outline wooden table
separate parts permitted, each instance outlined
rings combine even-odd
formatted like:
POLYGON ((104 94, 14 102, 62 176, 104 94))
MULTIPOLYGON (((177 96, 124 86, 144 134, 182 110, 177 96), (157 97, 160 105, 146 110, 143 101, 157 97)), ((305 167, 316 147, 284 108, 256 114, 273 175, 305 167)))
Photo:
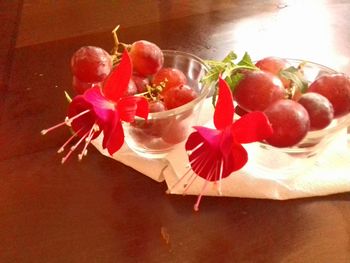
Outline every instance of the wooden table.
POLYGON ((346 0, 298 1, 252 1, 207 0, 199 1, 95 1, 91 0, 57 1, 0 1, 0 114, 0 262, 239 262, 350 262, 350 198, 349 193, 286 201, 259 200, 235 198, 204 198, 199 214, 191 210, 196 197, 165 195, 166 184, 155 182, 126 166, 103 156, 91 146, 87 158, 80 162, 73 159, 62 166, 56 151, 69 134, 68 129, 60 129, 45 137, 40 135, 40 130, 57 122, 65 116, 67 102, 62 91, 72 92, 69 62, 72 53, 83 45, 97 45, 109 50, 114 43, 110 32, 117 24, 121 25, 119 36, 126 44, 141 39, 153 41, 164 49, 175 49, 193 53, 205 59, 211 58, 220 59, 232 49, 241 54, 247 50, 254 59, 269 55, 307 59, 327 65, 343 72, 350 73, 350 2, 346 0))

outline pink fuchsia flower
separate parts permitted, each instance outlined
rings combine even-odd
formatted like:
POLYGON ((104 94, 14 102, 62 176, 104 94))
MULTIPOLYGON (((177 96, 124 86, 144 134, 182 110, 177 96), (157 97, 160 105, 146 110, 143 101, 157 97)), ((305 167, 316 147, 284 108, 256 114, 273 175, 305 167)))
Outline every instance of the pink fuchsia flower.
POLYGON ((65 147, 76 137, 79 138, 78 142, 72 146, 66 156, 62 158, 62 164, 66 161, 75 149, 85 141, 82 151, 78 156, 80 160, 87 154, 87 148, 91 141, 103 132, 103 138, 102 147, 108 151, 112 155, 121 148, 124 142, 124 133, 122 127, 121 121, 130 122, 134 121, 135 115, 146 119, 149 111, 147 101, 144 97, 136 96, 122 97, 128 87, 132 72, 132 65, 127 51, 124 51, 120 63, 112 72, 105 82, 103 87, 103 91, 97 87, 86 90, 84 94, 76 96, 71 102, 68 108, 68 113, 65 121, 41 132, 45 134, 50 131, 64 125, 71 126, 74 133, 57 152, 63 152, 65 147))
POLYGON ((186 143, 185 147, 187 151, 191 168, 195 176, 187 186, 185 192, 195 180, 196 175, 206 180, 201 192, 194 207, 197 212, 200 201, 208 182, 218 182, 227 177, 232 173, 242 168, 248 162, 248 154, 242 144, 260 141, 272 135, 273 130, 266 116, 263 112, 250 112, 234 122, 234 106, 232 94, 227 84, 223 79, 219 78, 219 92, 213 120, 215 129, 199 126, 194 127, 195 131, 189 137, 186 143))

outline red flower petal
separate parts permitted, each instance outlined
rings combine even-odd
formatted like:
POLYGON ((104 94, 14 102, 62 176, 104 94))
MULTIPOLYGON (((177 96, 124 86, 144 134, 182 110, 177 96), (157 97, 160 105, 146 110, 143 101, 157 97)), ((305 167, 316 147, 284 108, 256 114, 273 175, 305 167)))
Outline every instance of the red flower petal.
POLYGON ((204 127, 195 127, 198 131, 191 134, 188 139, 185 146, 187 151, 190 151, 189 158, 192 170, 199 176, 209 181, 217 181, 228 176, 233 172, 242 168, 248 159, 246 150, 239 144, 234 141, 229 127, 222 132, 204 127))
POLYGON ((214 114, 214 124, 217 129, 222 130, 233 122, 234 109, 233 100, 232 94, 230 89, 226 82, 220 77, 219 80, 219 89, 218 98, 214 114))
POLYGON ((194 126, 193 128, 198 131, 199 134, 201 135, 202 139, 208 143, 209 143, 210 147, 217 148, 219 147, 220 141, 221 131, 219 131, 215 129, 208 128, 203 126, 194 126))
POLYGON ((145 119, 147 119, 149 111, 149 108, 147 99, 143 97, 137 96, 127 96, 129 97, 125 97, 121 98, 117 106, 118 111, 122 120, 128 122, 133 122, 134 120, 135 115, 141 117, 145 119))
MULTIPOLYGON (((89 132, 92 127, 96 121, 96 116, 94 112, 93 107, 90 103, 86 101, 82 95, 77 95, 72 101, 69 105, 67 114, 68 118, 72 118, 85 111, 89 110, 90 111, 77 118, 72 121, 71 126, 74 132, 80 137, 84 136, 87 132, 89 132)), ((94 136, 94 139, 99 133, 101 132, 97 132, 94 136)))
POLYGON ((195 148, 200 144, 203 142, 203 138, 198 132, 194 132, 190 134, 186 142, 185 147, 186 151, 191 151, 195 148))
POLYGON ((248 160, 248 156, 247 152, 243 146, 238 143, 234 142, 231 147, 231 149, 230 154, 226 157, 224 158, 224 162, 223 173, 222 178, 224 178, 231 174, 231 173, 240 169, 245 165, 248 160))
POLYGON ((230 127, 231 126, 228 126, 222 131, 219 143, 220 145, 220 150, 225 160, 230 156, 232 148, 234 141, 230 127))
POLYGON ((121 60, 119 64, 112 72, 105 82, 103 92, 107 99, 108 99, 116 103, 117 103, 126 91, 132 74, 132 66, 130 58, 126 49, 123 53, 121 60))
POLYGON ((234 137, 237 142, 242 143, 249 143, 262 140, 272 135, 273 131, 272 127, 266 115, 262 112, 252 112, 243 116, 235 122, 232 126, 232 132, 234 137))
POLYGON ((109 122, 112 117, 111 115, 111 111, 115 110, 115 105, 111 102, 106 99, 99 88, 91 88, 86 91, 83 96, 86 101, 93 105, 93 107, 94 111, 98 118, 98 123, 104 123, 109 122))
POLYGON ((192 170, 199 176, 209 181, 213 181, 218 180, 218 176, 217 171, 219 171, 214 164, 221 160, 220 153, 218 147, 214 148, 207 142, 204 139, 199 132, 195 132, 190 135, 189 139, 186 143, 187 149, 193 151, 189 155, 189 159, 191 166, 192 170))
POLYGON ((137 101, 137 110, 135 114, 137 116, 146 119, 148 118, 149 110, 149 104, 147 99, 143 97, 139 97, 141 98, 137 101))
POLYGON ((104 149, 107 148, 108 152, 112 155, 117 151, 120 149, 124 142, 124 134, 121 122, 120 121, 119 115, 117 111, 113 111, 113 119, 109 124, 111 125, 106 126, 104 129, 104 136, 102 145, 104 149))
POLYGON ((214 148, 210 146, 207 142, 201 140, 202 136, 197 132, 193 132, 190 137, 190 141, 196 141, 197 145, 193 144, 191 148, 194 151, 190 153, 189 158, 192 170, 199 176, 206 180, 211 181, 217 181, 224 178, 228 177, 231 173, 240 169, 245 165, 248 159, 248 155, 244 147, 239 144, 232 141, 231 143, 230 152, 229 150, 225 156, 219 148, 214 148))
POLYGON ((248 157, 247 153, 243 146, 238 143, 233 135, 231 131, 231 127, 227 127, 222 133, 220 143, 220 151, 222 156, 223 164, 223 169, 222 173, 221 178, 224 178, 228 176, 233 172, 238 170, 242 168, 247 161, 248 157))

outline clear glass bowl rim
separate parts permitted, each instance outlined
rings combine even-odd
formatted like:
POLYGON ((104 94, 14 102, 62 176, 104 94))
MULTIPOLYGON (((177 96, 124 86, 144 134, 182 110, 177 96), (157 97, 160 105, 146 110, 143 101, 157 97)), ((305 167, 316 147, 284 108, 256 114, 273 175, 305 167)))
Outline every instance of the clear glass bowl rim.
MULTIPOLYGON (((208 95, 211 89, 211 85, 206 85, 202 84, 202 88, 200 93, 198 97, 190 102, 176 108, 161 112, 149 113, 148 118, 149 119, 161 119, 166 117, 171 116, 177 115, 188 110, 192 108, 201 101, 205 99, 208 95)), ((193 59, 195 61, 202 65, 205 70, 205 74, 206 73, 210 70, 207 64, 199 57, 193 54, 181 51, 173 50, 162 50, 164 57, 169 56, 173 56, 178 55, 193 59)))

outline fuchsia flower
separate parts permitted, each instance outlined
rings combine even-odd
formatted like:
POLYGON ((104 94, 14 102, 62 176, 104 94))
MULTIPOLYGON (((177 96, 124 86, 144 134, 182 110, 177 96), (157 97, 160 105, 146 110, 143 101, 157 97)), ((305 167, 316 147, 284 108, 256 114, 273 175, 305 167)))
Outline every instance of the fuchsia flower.
POLYGON ((203 187, 202 192, 198 198, 194 208, 197 211, 203 193, 209 181, 213 182, 217 182, 224 178, 228 177, 231 173, 240 169, 248 162, 248 155, 246 150, 241 144, 249 143, 262 140, 270 136, 273 131, 271 126, 267 118, 263 112, 250 112, 234 122, 234 107, 232 94, 227 84, 223 79, 219 78, 219 89, 218 98, 214 114, 214 123, 215 129, 199 126, 193 127, 196 131, 191 134, 188 139, 185 146, 189 156, 190 165, 194 173, 207 181, 203 187))
POLYGON ((75 149, 85 140, 85 143, 79 157, 80 160, 87 152, 87 148, 91 141, 103 132, 103 140, 102 147, 107 150, 111 155, 120 149, 124 142, 124 133, 122 127, 121 121, 130 122, 134 121, 135 115, 147 119, 149 111, 147 100, 141 96, 136 96, 122 97, 128 87, 132 72, 132 65, 127 51, 124 51, 120 63, 112 72, 105 82, 103 87, 103 91, 97 87, 89 89, 82 95, 75 96, 68 108, 68 113, 65 121, 50 128, 42 131, 42 135, 62 125, 70 125, 74 133, 59 150, 58 152, 62 152, 67 145, 76 137, 79 138, 78 142, 72 146, 66 156, 61 159, 63 164, 75 149))

